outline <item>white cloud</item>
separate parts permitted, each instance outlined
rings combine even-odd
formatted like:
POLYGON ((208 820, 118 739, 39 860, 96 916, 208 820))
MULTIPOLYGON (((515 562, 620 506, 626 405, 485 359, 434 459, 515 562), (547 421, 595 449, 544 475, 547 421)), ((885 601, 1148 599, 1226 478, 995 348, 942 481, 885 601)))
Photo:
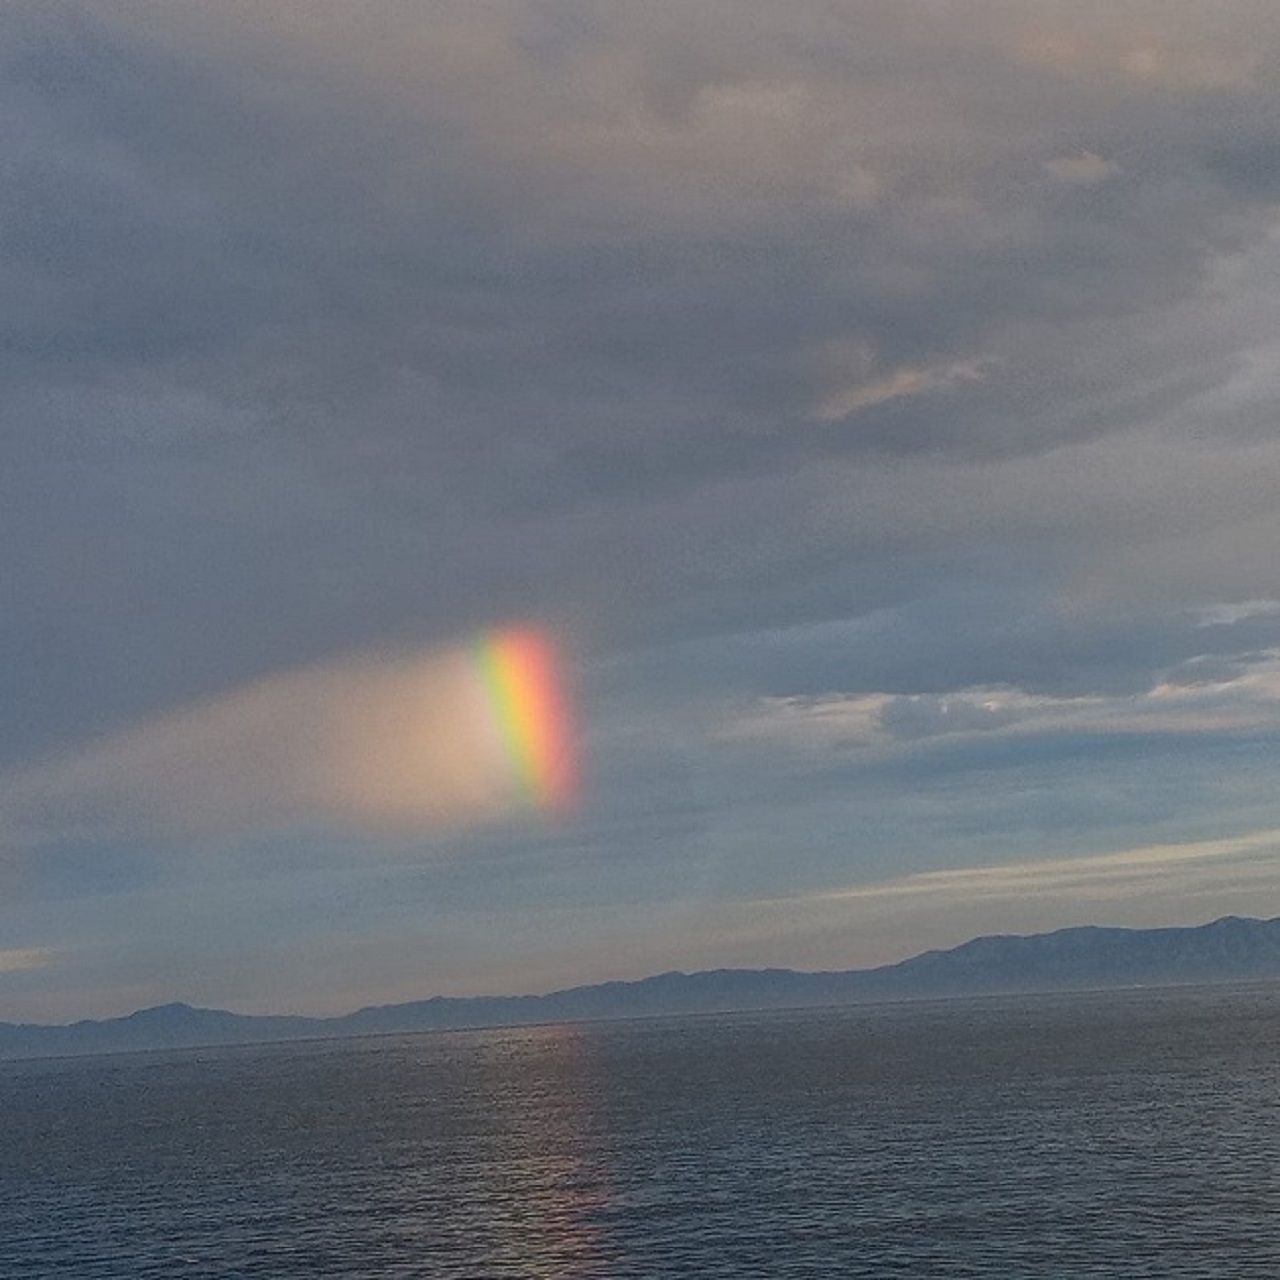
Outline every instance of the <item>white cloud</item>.
POLYGON ((1196 610, 1198 624, 1203 627, 1234 624, 1249 618, 1280 615, 1280 601, 1272 600, 1247 600, 1236 603, 1224 603, 1204 606, 1196 610))
POLYGON ((1157 888, 1163 893, 1179 891, 1188 895, 1226 873, 1238 881, 1275 883, 1280 843, 1279 828, 1213 841, 1150 845, 1088 856, 1030 861, 1000 865, 922 872, 891 880, 812 895, 820 901, 937 898, 950 903, 1024 898, 1065 897, 1087 901, 1139 895, 1157 888))
POLYGON ((724 741, 769 741, 799 749, 859 748, 867 750, 894 750, 919 739, 1066 734, 1179 733, 1219 732, 1280 727, 1280 649, 1239 658, 1205 661, 1197 679, 1194 659, 1142 694, 1059 696, 1032 694, 1012 686, 972 686, 941 694, 891 694, 885 693, 765 698, 729 714, 716 732, 724 741))
POLYGON ((771 741, 798 746, 867 743, 875 741, 880 737, 880 715, 893 695, 876 693, 865 695, 834 695, 809 698, 764 698, 731 713, 715 732, 717 738, 730 742, 771 741))
POLYGON ((925 949, 955 946, 979 934, 1037 932, 1082 924, 1145 927, 1203 923, 1224 914, 1280 915, 1280 890, 1277 886, 1280 830, 1263 830, 1230 839, 1137 847, 1102 854, 924 872, 824 892, 707 905, 696 921, 717 943, 717 962, 753 965, 768 963, 807 968, 843 968, 872 966, 904 959, 925 949))
POLYGON ((0 951, 0 974, 29 972, 45 967, 53 963, 61 953, 59 948, 49 947, 8 948, 0 951))
POLYGON ((1212 19, 1210 11, 1200 6, 1145 5, 1131 2, 1110 9, 1058 7, 1056 13, 1027 6, 1019 16, 1011 48, 1015 60, 1070 78, 1125 82, 1143 88, 1242 89, 1255 85, 1259 58, 1244 32, 1212 19))
MULTIPOLYGON (((622 913, 594 908, 555 914, 561 936, 607 942, 615 977, 639 976, 662 968, 778 965, 797 968, 845 969, 891 963, 932 947, 950 947, 983 933, 1036 932, 1086 923, 1138 927, 1201 923, 1224 914, 1280 914, 1280 891, 1277 887, 1280 830, 1269 829, 1221 840, 1143 846, 1091 855, 917 873, 839 889, 777 897, 677 903, 641 912, 643 926, 622 913)), ((570 963, 540 977, 543 988, 562 984, 576 966, 570 963)))
POLYGON ((1120 172, 1119 165, 1090 151, 1083 150, 1073 155, 1061 156, 1043 163, 1043 167, 1052 177, 1067 184, 1084 186, 1095 185, 1120 172))
POLYGON ((964 384, 980 382, 986 377, 992 362, 984 359, 970 359, 917 367, 902 366, 868 379, 858 379, 827 394, 814 409, 813 416, 818 421, 828 422, 850 417, 868 408, 901 398, 942 393, 964 384))

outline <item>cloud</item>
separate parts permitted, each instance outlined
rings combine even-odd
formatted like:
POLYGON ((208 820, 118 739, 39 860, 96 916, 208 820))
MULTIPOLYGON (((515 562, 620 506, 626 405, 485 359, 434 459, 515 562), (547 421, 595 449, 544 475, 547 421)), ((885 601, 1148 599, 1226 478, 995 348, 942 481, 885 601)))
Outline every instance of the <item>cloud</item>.
POLYGON ((1272 600, 1243 600, 1230 604, 1221 604, 1209 605, 1200 610, 1200 625, 1205 627, 1231 625, 1246 619, 1261 617, 1269 617, 1280 614, 1280 601, 1272 600))
POLYGON ((1019 863, 924 872, 904 877, 815 895, 820 902, 931 899, 960 906, 978 901, 1059 898, 1068 898, 1083 902, 1137 897, 1158 890, 1163 897, 1192 896, 1198 891, 1225 878, 1243 886, 1260 883, 1272 888, 1280 845, 1280 830, 1269 830, 1221 840, 1154 845, 1066 859, 1040 859, 1019 863))
POLYGON ((575 908, 551 911, 540 926, 577 941, 547 953, 548 971, 540 975, 543 988, 561 984, 597 940, 609 939, 610 977, 641 976, 665 965, 688 968, 741 964, 836 969, 876 965, 906 958, 926 948, 957 945, 980 932, 1032 932, 1086 923, 1149 927, 1177 922, 1196 923, 1229 912, 1252 914, 1276 909, 1275 870, 1280 848, 1280 830, 1262 830, 1229 839, 1139 846, 1099 854, 930 871, 812 893, 675 903, 660 911, 646 911, 642 925, 607 910, 575 908))
MULTIPOLYGON (((1048 852, 1140 825, 1231 824, 1240 797, 1266 804, 1280 629, 1276 507, 1280 232, 1274 204, 1280 10, 1266 0, 1127 0, 1117 5, 739 0, 391 5, 368 9, 332 0, 180 6, 145 0, 0 5, 0 165, 7 177, 0 241, 0 540, 6 548, 6 606, 0 614, 0 785, 11 844, 59 840, 12 907, 113 896, 115 937, 135 929, 147 843, 224 842, 229 861, 306 859, 257 834, 328 823, 355 832, 338 862, 389 827, 434 833, 489 809, 484 787, 425 799, 410 777, 432 754, 404 723, 415 664, 500 617, 549 617, 579 637, 593 733, 607 756, 590 829, 554 852, 523 827, 470 863, 469 901, 517 882, 526 901, 593 885, 630 903, 712 845, 727 888, 827 883, 844 862, 924 866, 1018 844, 1048 852)), ((226 932, 244 906, 230 891, 208 926, 226 932)))
POLYGON ((572 732, 560 692, 551 685, 550 652, 534 633, 511 631, 474 645, 406 657, 369 658, 278 675, 160 718, 0 780, 6 843, 19 850, 74 839, 167 841, 207 838, 336 823, 377 832, 450 829, 510 816, 529 803, 550 807, 567 800, 574 773, 572 732))
MULTIPOLYGON (((1012 24, 1014 57, 1030 65, 1065 76, 1104 82, 1112 80, 1143 89, 1241 89, 1255 86, 1260 68, 1257 51, 1239 30, 1225 31, 1204 21, 1209 16, 1192 4, 1150 4, 1139 0, 1104 11, 1055 4, 1017 13, 1012 24)), ((1244 4, 1237 11, 1255 29, 1272 17, 1256 5, 1244 4)))
POLYGON ((707 904, 688 914, 698 929, 716 941, 714 953, 691 938, 665 938, 668 947, 684 945, 686 955, 721 963, 780 964, 834 969, 877 965, 906 958, 926 948, 954 946, 981 932, 1035 932, 1082 924, 1146 927, 1201 923, 1217 915, 1273 913, 1280 907, 1275 891, 1276 858, 1280 851, 1280 831, 1259 830, 1230 839, 1136 846, 1098 854, 979 865, 893 877, 823 891, 707 904))
POLYGON ((1092 151, 1083 150, 1072 155, 1066 155, 1044 162, 1043 167, 1051 176, 1062 182, 1075 185, 1092 186, 1120 172, 1120 167, 1113 161, 1104 159, 1092 151))
POLYGON ((992 362, 979 359, 974 359, 921 368, 900 367, 866 381, 859 381, 830 393, 818 405, 812 414, 818 421, 829 422, 845 419, 867 409, 901 398, 942 393, 953 388, 980 381, 986 376, 992 362))
POLYGON ((1007 686, 958 688, 945 693, 891 694, 882 692, 765 698, 733 714, 716 732, 728 741, 772 741, 801 749, 858 748, 873 751, 895 750, 899 745, 935 739, 1085 735, 1192 734, 1257 731, 1280 727, 1280 649, 1265 652, 1188 658, 1145 692, 1120 695, 1050 696, 1007 686))
POLYGON ((0 974, 25 973, 46 967, 54 963, 62 953, 61 949, 52 947, 28 947, 20 948, 0 949, 0 974))

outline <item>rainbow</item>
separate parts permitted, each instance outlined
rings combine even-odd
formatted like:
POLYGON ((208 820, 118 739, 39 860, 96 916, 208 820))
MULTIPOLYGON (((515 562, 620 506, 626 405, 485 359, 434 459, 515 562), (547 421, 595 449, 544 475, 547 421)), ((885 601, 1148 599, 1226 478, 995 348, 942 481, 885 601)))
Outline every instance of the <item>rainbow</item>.
POLYGON ((521 805, 564 815, 577 805, 578 779, 573 718, 564 692, 554 647, 542 632, 533 627, 515 627, 486 633, 474 644, 473 659, 482 686, 487 732, 508 778, 511 792, 521 805))

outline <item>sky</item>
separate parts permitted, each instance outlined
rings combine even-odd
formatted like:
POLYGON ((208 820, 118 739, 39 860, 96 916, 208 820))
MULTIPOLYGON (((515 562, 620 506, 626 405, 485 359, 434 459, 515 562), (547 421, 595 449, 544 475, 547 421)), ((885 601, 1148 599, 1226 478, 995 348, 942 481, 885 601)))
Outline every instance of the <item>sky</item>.
POLYGON ((425 996, 518 992, 709 967, 847 968, 886 963, 977 935, 1093 923, 1150 927, 1280 911, 1280 8, 1270 0, 648 0, 273 0, 273 4, 9 0, 0 19, 0 1020, 60 1022, 179 1000, 249 1012, 328 1013, 425 996), (579 766, 574 806, 512 806, 495 792, 466 692, 480 645, 515 628, 555 650, 579 766))

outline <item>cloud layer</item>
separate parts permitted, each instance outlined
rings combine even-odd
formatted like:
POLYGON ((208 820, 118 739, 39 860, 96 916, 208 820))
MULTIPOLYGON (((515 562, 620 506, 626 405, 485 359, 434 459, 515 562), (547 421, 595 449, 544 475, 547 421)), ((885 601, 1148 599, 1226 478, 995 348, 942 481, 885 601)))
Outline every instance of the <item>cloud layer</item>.
POLYGON ((519 770, 529 762, 518 757, 547 747, 539 738, 559 729, 558 749, 571 749, 567 726, 532 723, 517 726, 531 742, 504 742, 504 717, 533 721, 564 714, 559 707, 530 705, 537 697, 559 704, 555 689, 491 690, 478 644, 407 657, 372 658, 278 675, 141 725, 0 781, 5 843, 12 849, 33 850, 68 839, 148 843, 229 837, 334 823, 400 833, 462 827, 506 817, 548 797, 524 794, 519 770))
MULTIPOLYGON (((0 535, 8 552, 0 635, 0 774, 9 861, 0 863, 0 946, 87 946, 109 1005, 151 991, 154 973, 232 974, 238 953, 301 1006, 320 956, 358 953, 363 995, 394 987, 423 933, 395 915, 400 903, 454 941, 432 972, 460 986, 555 969, 535 909, 599 911, 598 941, 575 951, 584 981, 605 968, 618 919, 657 925, 669 905, 835 891, 904 875, 1274 829, 1275 653, 1280 650, 1279 349, 1280 10, 1265 0, 979 3, 706 0, 638 6, 594 0, 353 6, 334 0, 175 6, 155 0, 18 1, 0 9, 0 433, 0 535), (446 833, 393 761, 366 744, 337 769, 321 723, 335 706, 382 704, 381 681, 351 655, 427 653, 512 617, 538 619, 575 641, 593 788, 573 830, 446 833), (191 842, 211 850, 228 885, 214 912, 227 946, 196 946, 182 895, 205 894, 191 842), (427 832, 393 872, 390 839, 315 833, 397 816, 427 832), (280 875, 285 909, 251 926, 252 877, 280 875), (127 960, 139 919, 167 942, 127 960)), ((21 977, 28 1010, 100 1007, 62 963, 21 977)))

